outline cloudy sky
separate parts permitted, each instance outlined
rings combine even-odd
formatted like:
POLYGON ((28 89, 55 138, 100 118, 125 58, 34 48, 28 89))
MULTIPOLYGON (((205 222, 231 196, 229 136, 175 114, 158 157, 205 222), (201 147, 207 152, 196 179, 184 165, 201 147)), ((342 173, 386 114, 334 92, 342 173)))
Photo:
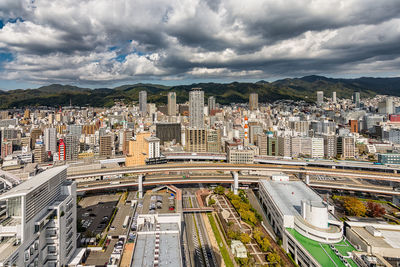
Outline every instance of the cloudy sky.
POLYGON ((387 76, 400 76, 400 0, 394 0, 226 0, 78 0, 0 0, 0 89, 35 87, 42 84, 57 83, 83 85, 93 87, 100 87, 133 82, 154 82, 166 84, 179 84, 200 81, 255 81, 260 79, 271 80, 284 77, 294 77, 316 74, 334 77, 387 76))

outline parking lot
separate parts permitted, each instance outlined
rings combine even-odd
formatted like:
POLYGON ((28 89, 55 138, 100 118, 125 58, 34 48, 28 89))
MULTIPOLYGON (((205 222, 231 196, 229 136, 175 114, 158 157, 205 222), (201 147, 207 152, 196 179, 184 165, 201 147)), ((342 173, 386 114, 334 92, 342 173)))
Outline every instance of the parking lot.
POLYGON ((111 218, 113 211, 118 203, 119 195, 111 194, 113 195, 95 195, 83 198, 79 203, 78 210, 77 209, 78 217, 82 222, 82 226, 87 230, 83 234, 84 237, 93 237, 102 232, 107 225, 110 218, 111 218))
MULTIPOLYGON (((162 197, 162 201, 161 206, 155 208, 154 211, 156 213, 175 213, 175 210, 170 210, 169 199, 171 196, 171 192, 167 192, 166 190, 162 190, 157 192, 147 191, 145 195, 144 194, 143 203, 142 214, 147 214, 152 212, 150 208, 150 205, 152 201, 151 198, 153 196, 160 196, 162 197)), ((174 207, 176 203, 176 202, 175 198, 173 201, 174 207)))

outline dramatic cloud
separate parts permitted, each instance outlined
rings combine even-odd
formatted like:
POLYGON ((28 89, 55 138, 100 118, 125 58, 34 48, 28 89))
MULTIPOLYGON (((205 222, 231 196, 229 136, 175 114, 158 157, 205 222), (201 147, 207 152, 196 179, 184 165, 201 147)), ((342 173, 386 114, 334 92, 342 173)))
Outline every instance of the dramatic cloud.
POLYGON ((267 79, 271 77, 297 76, 311 74, 354 75, 395 73, 397 75, 400 64, 400 2, 396 0, 289 0, 285 1, 267 0, 263 1, 255 0, 184 0, 169 1, 157 0, 152 1, 144 0, 2 0, 0 5, 0 79, 42 83, 56 82, 86 84, 95 83, 104 84, 127 81, 156 80, 225 79, 267 79))

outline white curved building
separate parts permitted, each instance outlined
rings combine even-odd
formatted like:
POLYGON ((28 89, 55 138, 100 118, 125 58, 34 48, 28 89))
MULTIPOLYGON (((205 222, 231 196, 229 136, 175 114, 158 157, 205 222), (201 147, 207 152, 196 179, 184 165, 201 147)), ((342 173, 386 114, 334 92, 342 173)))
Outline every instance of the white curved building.
POLYGON ((296 233, 316 244, 330 245, 342 242, 343 238, 343 225, 341 221, 336 220, 330 212, 330 208, 324 200, 314 191, 301 181, 281 181, 277 180, 273 181, 260 180, 259 185, 259 196, 267 217, 272 227, 278 238, 282 239, 285 250, 293 254, 297 263, 302 266, 322 266, 298 241, 291 235, 291 231, 296 233))

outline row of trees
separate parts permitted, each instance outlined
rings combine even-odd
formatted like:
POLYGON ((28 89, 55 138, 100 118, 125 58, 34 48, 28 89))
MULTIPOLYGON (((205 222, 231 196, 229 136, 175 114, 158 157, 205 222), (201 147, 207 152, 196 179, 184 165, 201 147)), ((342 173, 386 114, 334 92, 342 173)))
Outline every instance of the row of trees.
POLYGON ((342 206, 345 210, 346 214, 352 216, 356 216, 360 217, 362 216, 377 217, 381 217, 386 214, 386 210, 385 209, 381 204, 373 202, 374 201, 369 201, 365 204, 360 200, 359 199, 354 197, 347 196, 345 197, 341 197, 340 199, 342 206))

